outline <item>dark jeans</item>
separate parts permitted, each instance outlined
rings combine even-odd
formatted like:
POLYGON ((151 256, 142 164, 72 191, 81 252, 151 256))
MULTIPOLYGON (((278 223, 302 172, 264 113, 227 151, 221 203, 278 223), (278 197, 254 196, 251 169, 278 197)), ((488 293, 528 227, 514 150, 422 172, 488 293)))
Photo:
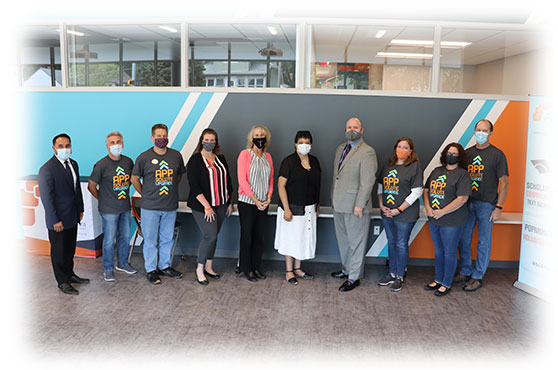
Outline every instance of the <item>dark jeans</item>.
POLYGON ((256 206, 239 201, 238 208, 241 228, 240 245, 240 259, 239 264, 241 272, 249 273, 260 268, 264 243, 263 233, 268 209, 262 211, 258 210, 256 206))
POLYGON ((212 222, 207 222, 204 217, 205 213, 196 210, 192 210, 193 217, 202 233, 202 239, 200 242, 198 253, 197 263, 201 264, 205 264, 207 260, 213 260, 216 248, 218 234, 221 228, 223 222, 226 216, 227 205, 222 205, 213 208, 215 212, 215 220, 212 222))
POLYGON ((438 226, 429 221, 429 226, 432 239, 435 249, 435 280, 439 283, 446 287, 451 287, 453 276, 455 272, 457 264, 457 252, 458 244, 462 234, 465 225, 455 226, 438 226))
POLYGON ((77 237, 77 225, 71 229, 65 229, 61 232, 57 232, 49 229, 48 234, 51 247, 50 254, 55 277, 58 284, 59 285, 63 283, 68 283, 71 277, 75 275, 73 271, 74 264, 73 259, 75 254, 77 237))
POLYGON ((407 266, 409 255, 409 240, 411 232, 416 221, 408 222, 399 222, 387 217, 382 217, 382 219, 388 242, 389 272, 399 277, 403 277, 407 266))

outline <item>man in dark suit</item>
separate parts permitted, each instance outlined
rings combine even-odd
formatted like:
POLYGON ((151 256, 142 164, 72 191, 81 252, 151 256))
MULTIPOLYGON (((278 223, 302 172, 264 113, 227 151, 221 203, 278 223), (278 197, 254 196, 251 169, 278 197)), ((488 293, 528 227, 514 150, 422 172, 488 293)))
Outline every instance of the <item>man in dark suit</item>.
POLYGON ((39 169, 39 187, 41 198, 45 211, 46 220, 51 248, 50 254, 54 272, 59 287, 65 294, 80 294, 70 283, 89 283, 89 279, 81 278, 76 275, 73 270, 73 260, 76 247, 78 223, 82 220, 84 208, 79 179, 79 171, 77 162, 69 158, 71 154, 71 138, 65 133, 54 136, 53 145, 54 156, 39 169))

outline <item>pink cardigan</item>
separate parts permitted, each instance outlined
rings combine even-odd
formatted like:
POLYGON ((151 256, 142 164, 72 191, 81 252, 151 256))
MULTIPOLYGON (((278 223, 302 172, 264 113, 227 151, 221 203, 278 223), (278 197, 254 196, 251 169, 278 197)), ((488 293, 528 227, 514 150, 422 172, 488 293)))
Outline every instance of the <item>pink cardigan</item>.
MULTIPOLYGON (((249 197, 253 195, 253 192, 249 184, 249 177, 251 158, 250 149, 244 149, 239 155, 237 162, 237 176, 239 185, 238 188, 238 193, 243 194, 249 197)), ((270 198, 273 193, 273 178, 274 174, 272 157, 268 152, 264 152, 267 160, 270 164, 271 170, 269 181, 269 185, 268 194, 270 198)))

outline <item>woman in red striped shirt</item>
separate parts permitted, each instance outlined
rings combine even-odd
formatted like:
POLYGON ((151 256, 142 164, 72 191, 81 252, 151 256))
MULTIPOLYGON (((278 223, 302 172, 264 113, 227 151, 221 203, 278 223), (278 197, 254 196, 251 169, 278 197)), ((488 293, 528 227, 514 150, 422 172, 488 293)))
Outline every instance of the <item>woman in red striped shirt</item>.
POLYGON ((187 174, 190 190, 187 203, 192 210, 193 216, 201 231, 203 236, 199 247, 196 274, 197 282, 203 285, 209 284, 205 274, 212 278, 219 279, 220 275, 213 270, 212 264, 217 242, 217 236, 224 220, 225 215, 230 216, 232 212, 232 183, 227 163, 220 151, 217 133, 212 129, 208 128, 202 132, 195 152, 188 161, 187 168, 187 174))

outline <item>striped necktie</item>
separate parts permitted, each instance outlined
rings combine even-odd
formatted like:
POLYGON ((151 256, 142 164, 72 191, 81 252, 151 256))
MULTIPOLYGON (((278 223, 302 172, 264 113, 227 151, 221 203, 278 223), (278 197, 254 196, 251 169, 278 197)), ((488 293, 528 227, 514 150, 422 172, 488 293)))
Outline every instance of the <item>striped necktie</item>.
POLYGON ((346 145, 343 152, 338 165, 338 169, 339 169, 345 158, 349 153, 352 147, 350 144, 346 144, 346 145))

